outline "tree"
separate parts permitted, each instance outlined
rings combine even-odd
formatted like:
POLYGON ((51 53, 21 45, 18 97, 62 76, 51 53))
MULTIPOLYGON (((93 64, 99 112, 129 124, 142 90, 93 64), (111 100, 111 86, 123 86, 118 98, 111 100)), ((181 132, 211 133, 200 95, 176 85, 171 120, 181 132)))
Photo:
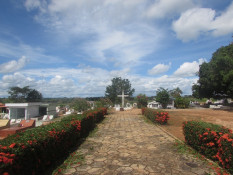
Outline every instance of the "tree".
POLYGON ((199 97, 202 98, 204 97, 209 98, 213 97, 217 98, 228 97, 233 97, 233 44, 223 47, 219 48, 216 52, 214 52, 211 59, 209 63, 203 63, 200 67, 198 74, 199 78, 198 82, 194 85, 193 89, 194 89, 193 93, 199 93, 199 97))
POLYGON ((197 84, 193 84, 192 89, 192 96, 195 98, 199 99, 200 98, 199 93, 200 95, 199 90, 199 85, 197 84))
POLYGON ((10 94, 10 96, 8 98, 14 102, 37 102, 41 101, 43 97, 41 93, 38 91, 34 89, 30 89, 29 86, 26 86, 22 88, 18 87, 12 87, 8 90, 8 94, 10 94))
POLYGON ((169 94, 174 98, 181 97, 182 92, 183 93, 181 89, 178 87, 174 89, 169 91, 169 94))
POLYGON ((147 107, 147 103, 148 99, 146 95, 144 94, 140 94, 136 97, 137 101, 137 104, 138 108, 147 107))
POLYGON ((71 104, 71 107, 75 108, 73 109, 79 112, 82 112, 90 108, 90 105, 87 100, 86 100, 82 98, 77 98, 73 100, 71 104))
POLYGON ((156 101, 161 103, 161 104, 164 109, 166 108, 168 104, 170 99, 169 96, 169 92, 168 90, 161 87, 156 91, 157 96, 156 94, 156 101))
POLYGON ((189 107, 189 99, 182 97, 177 97, 174 102, 175 102, 175 107, 178 108, 184 108, 182 109, 187 108, 189 107))
POLYGON ((99 100, 95 102, 95 104, 97 108, 100 107, 107 107, 107 108, 111 106, 113 106, 113 104, 109 98, 100 98, 99 100))
POLYGON ((122 79, 121 77, 117 77, 110 80, 112 81, 112 85, 110 85, 106 87, 105 96, 110 99, 113 103, 119 103, 121 99, 118 97, 117 96, 117 95, 121 95, 122 94, 122 90, 124 90, 124 94, 129 95, 129 97, 133 97, 132 96, 135 91, 136 90, 131 88, 131 84, 129 80, 127 79, 122 79))

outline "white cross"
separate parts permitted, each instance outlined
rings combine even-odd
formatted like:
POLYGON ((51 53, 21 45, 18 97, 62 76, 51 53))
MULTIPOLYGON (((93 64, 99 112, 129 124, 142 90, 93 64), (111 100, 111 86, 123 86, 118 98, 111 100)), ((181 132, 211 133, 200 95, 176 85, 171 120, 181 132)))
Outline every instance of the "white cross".
POLYGON ((124 97, 128 97, 130 95, 125 95, 124 92, 124 90, 122 90, 122 95, 118 95, 118 97, 122 97, 122 108, 124 108, 124 97))

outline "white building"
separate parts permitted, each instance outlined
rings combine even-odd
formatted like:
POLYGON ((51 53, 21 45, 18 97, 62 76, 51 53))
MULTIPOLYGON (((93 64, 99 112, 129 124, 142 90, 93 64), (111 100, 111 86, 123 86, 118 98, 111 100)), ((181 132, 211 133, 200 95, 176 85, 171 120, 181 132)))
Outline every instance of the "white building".
MULTIPOLYGON (((159 102, 153 101, 151 102, 149 102, 147 106, 148 108, 157 109, 161 109, 162 107, 162 106, 159 102)), ((169 104, 167 105, 167 109, 175 109, 174 104, 174 100, 170 100, 169 104)))
POLYGON ((149 108, 155 109, 159 109, 163 107, 162 106, 159 102, 153 101, 151 102, 149 102, 147 106, 149 108))
POLYGON ((56 114, 56 111, 55 106, 53 111, 49 104, 43 104, 39 102, 34 102, 32 103, 6 103, 5 105, 9 110, 9 119, 23 119, 28 120, 32 118, 38 117, 43 115, 47 115, 47 114, 51 115, 55 112, 56 114))

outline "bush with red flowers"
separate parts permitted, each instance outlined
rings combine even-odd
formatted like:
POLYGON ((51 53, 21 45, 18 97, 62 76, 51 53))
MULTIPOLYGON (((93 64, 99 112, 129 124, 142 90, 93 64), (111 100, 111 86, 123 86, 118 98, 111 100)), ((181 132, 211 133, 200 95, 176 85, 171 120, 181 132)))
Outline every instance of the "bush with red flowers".
POLYGON ((22 174, 42 174, 45 172, 60 160, 69 154, 72 148, 76 147, 82 137, 84 137, 95 127, 96 123, 100 122, 104 117, 107 113, 107 108, 99 108, 99 109, 88 111, 81 115, 70 115, 58 122, 52 123, 48 125, 43 126, 30 129, 23 132, 17 133, 6 138, 0 141, 0 174, 8 173, 12 175, 15 174, 19 175, 22 174))
POLYGON ((146 108, 144 107, 142 108, 141 109, 142 115, 144 115, 146 108))
POLYGON ((142 115, 144 115, 153 122, 164 125, 165 123, 166 125, 169 119, 169 117, 168 112, 165 112, 153 109, 147 108, 143 108, 142 111, 142 115))
POLYGON ((185 138, 185 142, 192 147, 202 154, 206 156, 206 157, 218 162, 220 166, 221 166, 226 169, 231 173, 233 173, 233 135, 231 130, 222 126, 210 123, 194 121, 183 122, 183 131, 185 138))

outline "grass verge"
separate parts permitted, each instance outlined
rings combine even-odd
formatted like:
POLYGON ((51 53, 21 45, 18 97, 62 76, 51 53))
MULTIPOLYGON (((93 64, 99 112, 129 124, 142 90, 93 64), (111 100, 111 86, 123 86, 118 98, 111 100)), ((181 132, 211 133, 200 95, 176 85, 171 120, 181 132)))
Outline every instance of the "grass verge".
MULTIPOLYGON (((215 171, 217 175, 230 175, 227 171, 223 169, 216 163, 206 158, 195 150, 187 145, 185 143, 178 140, 176 140, 173 146, 177 151, 178 153, 182 154, 186 154, 191 155, 200 160, 201 160, 207 165, 211 167, 211 169, 215 171)), ((206 175, 211 175, 210 171, 209 173, 205 174, 206 175)))
POLYGON ((59 175, 63 174, 64 171, 70 168, 71 168, 72 165, 82 165, 80 164, 84 161, 84 157, 81 153, 77 152, 73 152, 64 162, 63 164, 58 167, 53 171, 52 175, 59 175))

